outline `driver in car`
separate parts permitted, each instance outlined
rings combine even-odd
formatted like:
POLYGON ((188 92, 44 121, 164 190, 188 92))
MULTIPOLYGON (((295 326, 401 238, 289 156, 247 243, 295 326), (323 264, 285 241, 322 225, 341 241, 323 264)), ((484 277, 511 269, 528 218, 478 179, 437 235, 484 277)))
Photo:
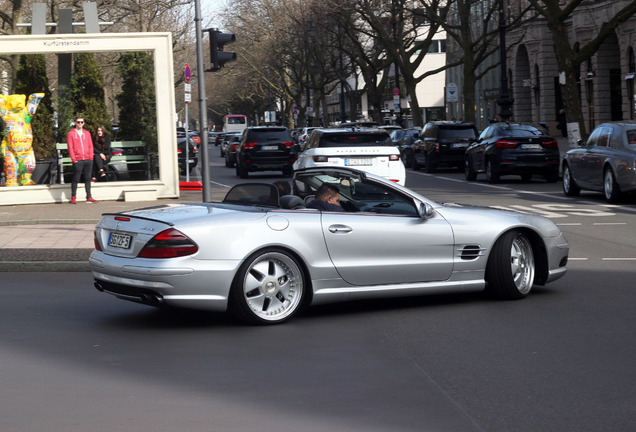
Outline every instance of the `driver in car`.
POLYGON ((308 203, 306 207, 323 211, 330 211, 343 212, 344 210, 339 204, 339 189, 335 186, 323 183, 316 192, 315 199, 308 203))

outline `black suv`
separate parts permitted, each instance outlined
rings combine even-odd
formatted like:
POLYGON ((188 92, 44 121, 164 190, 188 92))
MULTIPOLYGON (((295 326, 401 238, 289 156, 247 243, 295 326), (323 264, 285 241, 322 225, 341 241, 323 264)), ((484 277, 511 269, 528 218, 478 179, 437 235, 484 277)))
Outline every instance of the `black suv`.
POLYGON ((258 171, 272 171, 281 170, 283 175, 290 176, 293 172, 292 165, 296 159, 296 150, 289 131, 286 127, 249 127, 244 132, 237 150, 236 157, 236 174, 241 178, 248 178, 249 172, 258 171))
POLYGON ((425 171, 431 173, 435 171, 439 166, 448 166, 463 170, 464 164, 464 157, 466 149, 477 139, 478 135, 477 129, 473 123, 463 122, 437 121, 425 124, 419 140, 414 143, 412 147, 412 165, 413 169, 418 169, 424 167, 425 171))

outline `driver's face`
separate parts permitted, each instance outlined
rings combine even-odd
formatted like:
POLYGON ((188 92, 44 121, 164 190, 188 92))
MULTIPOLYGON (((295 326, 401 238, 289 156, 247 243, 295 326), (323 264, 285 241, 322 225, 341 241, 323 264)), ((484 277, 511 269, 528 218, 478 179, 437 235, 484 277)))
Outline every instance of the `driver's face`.
POLYGON ((326 202, 333 204, 339 205, 339 195, 334 195, 336 196, 328 196, 326 202))

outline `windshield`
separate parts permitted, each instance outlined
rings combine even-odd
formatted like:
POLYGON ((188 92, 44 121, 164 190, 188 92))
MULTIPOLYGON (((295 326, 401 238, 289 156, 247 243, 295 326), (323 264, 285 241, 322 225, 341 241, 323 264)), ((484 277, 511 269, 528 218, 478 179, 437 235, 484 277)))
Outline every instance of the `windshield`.
POLYGON ((388 134, 370 133, 366 134, 362 133, 344 133, 340 134, 324 134, 320 140, 319 147, 360 147, 383 146, 389 146, 394 147, 395 145, 391 140, 388 134))
POLYGON ((540 130, 534 127, 530 126, 518 125, 512 126, 499 128, 499 136, 520 137, 531 137, 540 136, 544 135, 540 130))
POLYGON ((446 128, 440 127, 439 132, 439 139, 460 139, 464 138, 468 139, 472 139, 476 137, 475 131, 472 127, 460 128, 455 127, 453 128, 446 128))

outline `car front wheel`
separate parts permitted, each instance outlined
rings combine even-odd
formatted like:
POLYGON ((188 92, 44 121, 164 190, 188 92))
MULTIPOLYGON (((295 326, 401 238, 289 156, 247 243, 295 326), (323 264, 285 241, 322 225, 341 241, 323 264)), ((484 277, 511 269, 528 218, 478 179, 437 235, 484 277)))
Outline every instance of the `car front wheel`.
POLYGON ((499 298, 506 299, 520 299, 528 295, 533 285, 535 272, 535 263, 532 246, 529 240, 522 232, 514 230, 504 234, 494 245, 489 256, 486 271, 487 291, 499 298))
POLYGON ((239 319, 249 323, 262 325, 282 323, 292 317, 301 307, 304 302, 305 292, 305 277, 300 265, 295 258, 288 253, 278 249, 270 248, 258 252, 249 257, 240 268, 231 288, 230 297, 230 308, 239 319))

